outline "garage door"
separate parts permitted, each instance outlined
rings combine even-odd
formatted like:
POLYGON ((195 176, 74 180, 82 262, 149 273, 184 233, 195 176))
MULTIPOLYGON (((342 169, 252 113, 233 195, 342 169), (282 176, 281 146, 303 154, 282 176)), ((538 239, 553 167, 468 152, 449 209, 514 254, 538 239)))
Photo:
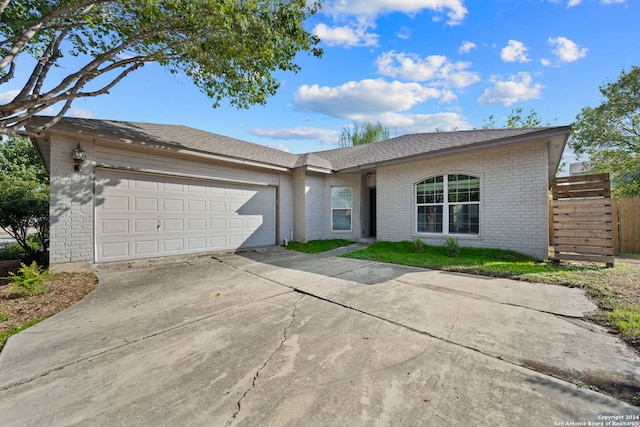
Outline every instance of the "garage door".
POLYGON ((95 229, 96 257, 98 262, 136 259, 258 246, 273 245, 276 239, 275 187, 240 185, 136 173, 98 168, 96 190, 96 225, 95 229))

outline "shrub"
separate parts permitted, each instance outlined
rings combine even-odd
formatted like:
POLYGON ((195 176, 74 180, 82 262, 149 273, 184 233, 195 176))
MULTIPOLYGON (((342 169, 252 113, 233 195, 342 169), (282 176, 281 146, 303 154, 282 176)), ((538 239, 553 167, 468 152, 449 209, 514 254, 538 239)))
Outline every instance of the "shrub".
POLYGON ((446 238, 445 239, 445 246, 447 251, 447 255, 450 257, 458 257, 460 253, 460 248, 458 240, 454 238, 448 237, 446 238))
POLYGON ((9 273, 10 288, 10 293, 16 295, 20 295, 24 294, 33 295, 43 292, 47 290, 44 285, 49 274, 49 272, 41 267, 34 261, 28 266, 22 263, 20 268, 17 274, 12 272, 9 273))
POLYGON ((0 247, 0 260, 11 260, 20 258, 24 254, 24 250, 16 241, 11 243, 0 247))
POLYGON ((427 246, 423 240, 418 237, 414 237, 411 241, 414 252, 419 253, 423 253, 425 250, 427 246))
POLYGON ((7 320, 8 315, 2 312, 0 312, 0 323, 1 323, 7 320))

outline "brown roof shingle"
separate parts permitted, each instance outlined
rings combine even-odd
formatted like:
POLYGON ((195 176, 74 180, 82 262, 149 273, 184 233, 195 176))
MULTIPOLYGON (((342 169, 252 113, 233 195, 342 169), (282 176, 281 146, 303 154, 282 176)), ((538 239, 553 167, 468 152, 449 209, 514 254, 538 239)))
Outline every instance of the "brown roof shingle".
MULTIPOLYGON (((451 151, 474 148, 489 144, 505 144, 557 135, 568 135, 571 127, 565 126, 534 128, 513 128, 410 134, 375 143, 357 146, 303 154, 293 154, 260 145, 180 125, 171 125, 64 117, 55 127, 70 127, 81 133, 89 132, 93 135, 106 135, 145 145, 152 143, 202 152, 237 159, 245 160, 292 169, 300 167, 313 167, 328 171, 338 171, 371 166, 384 162, 395 161, 451 151)), ((35 117, 35 122, 49 119, 44 117, 35 117)))

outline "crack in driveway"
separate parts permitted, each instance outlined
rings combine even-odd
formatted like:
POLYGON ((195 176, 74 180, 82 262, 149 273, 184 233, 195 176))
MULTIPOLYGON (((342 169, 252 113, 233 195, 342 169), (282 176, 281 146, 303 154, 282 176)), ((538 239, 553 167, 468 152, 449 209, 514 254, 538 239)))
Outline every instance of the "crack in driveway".
POLYGON ((242 402, 249 393, 254 389, 262 371, 263 371, 276 354, 281 350, 288 338, 288 332, 296 318, 296 312, 297 306, 305 297, 305 295, 301 295, 299 299, 293 304, 291 311, 289 315, 289 320, 283 329, 282 338, 278 345, 256 372, 249 387, 238 400, 236 404, 236 409, 225 425, 225 427, 231 426, 239 414, 242 409, 242 402))
POLYGON ((80 358, 66 362, 24 378, 5 384, 0 384, 0 391, 5 391, 13 389, 36 380, 49 374, 86 361, 90 361, 125 347, 148 339, 153 338, 178 329, 233 311, 258 302, 264 302, 276 297, 293 292, 290 289, 280 293, 256 300, 251 299, 250 302, 203 316, 153 332, 137 338, 129 339, 119 336, 111 336, 111 338, 117 339, 123 341, 123 343, 115 346, 105 348, 96 352, 80 358))

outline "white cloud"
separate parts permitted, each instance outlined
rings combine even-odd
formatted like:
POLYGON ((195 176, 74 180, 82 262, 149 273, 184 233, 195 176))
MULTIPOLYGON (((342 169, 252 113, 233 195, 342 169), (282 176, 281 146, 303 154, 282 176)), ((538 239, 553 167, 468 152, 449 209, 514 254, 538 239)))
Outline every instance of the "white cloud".
POLYGON ((21 92, 18 90, 11 90, 6 92, 0 93, 0 104, 5 104, 10 102, 21 92))
POLYGON ((372 122, 379 122, 389 130, 391 136, 415 133, 433 132, 437 130, 443 131, 462 130, 472 129, 472 127, 460 114, 451 112, 428 114, 409 114, 387 113, 375 116, 367 117, 363 119, 372 122))
POLYGON ((551 51, 563 62, 573 62, 585 57, 588 51, 588 48, 580 48, 576 43, 569 39, 564 37, 558 37, 556 38, 549 38, 548 42, 550 45, 556 47, 551 51))
POLYGON ((379 35, 367 32, 368 25, 360 25, 355 28, 344 26, 330 27, 323 23, 319 23, 313 30, 312 33, 320 38, 325 43, 331 46, 336 45, 342 45, 350 47, 361 46, 376 46, 378 41, 379 35))
POLYGON ((550 66, 551 65, 551 61, 548 59, 544 58, 540 60, 541 64, 542 65, 546 67, 546 66, 550 66))
POLYGON ((415 54, 409 53, 398 53, 394 51, 391 51, 381 54, 377 59, 378 73, 383 75, 406 80, 417 81, 430 81, 437 85, 448 87, 464 88, 480 81, 480 77, 476 73, 465 71, 471 64, 467 62, 451 62, 445 55, 432 55, 422 58, 415 54))
POLYGON ((397 37, 403 40, 408 40, 411 36, 411 31, 409 27, 404 26, 400 28, 400 29, 396 34, 397 37))
POLYGON ((340 118, 357 119, 363 115, 379 114, 389 112, 405 111, 430 99, 437 99, 447 95, 438 89, 425 87, 417 83, 405 83, 397 81, 389 82, 382 79, 367 79, 360 81, 352 81, 339 86, 333 87, 314 85, 304 85, 299 88, 294 95, 294 101, 298 108, 305 111, 313 111, 340 118))
POLYGON ((503 61, 508 62, 518 62, 522 63, 530 61, 526 53, 527 49, 522 42, 514 40, 509 40, 508 45, 502 49, 501 53, 501 57, 503 61))
POLYGON ((460 23, 465 17, 468 11, 464 5, 463 0, 326 0, 323 4, 322 12, 326 14, 333 15, 363 16, 369 18, 374 18, 379 15, 397 12, 413 15, 425 10, 431 10, 440 13, 445 13, 448 18, 448 24, 454 25, 460 23))
POLYGON ((464 41, 460 47, 459 49, 459 53, 464 54, 469 53, 472 49, 477 49, 477 45, 475 43, 468 41, 464 41))
POLYGON ((274 143, 266 144, 266 146, 282 151, 287 152, 289 152, 289 148, 287 146, 280 142, 276 142, 274 143))
POLYGON ((507 106, 513 105, 515 103, 532 99, 537 99, 541 97, 541 92, 544 86, 538 83, 534 83, 531 75, 527 72, 521 72, 514 76, 509 80, 505 81, 496 76, 492 77, 493 87, 487 89, 477 101, 480 104, 501 104, 507 106))
MULTIPOLYGON (((612 4, 623 4, 627 2, 627 0, 600 0, 600 3, 605 5, 612 4)), ((570 8, 582 4, 584 0, 568 0, 567 3, 567 8, 570 8)), ((559 0, 548 0, 549 2, 554 3, 561 3, 561 1, 559 0)))
POLYGON ((79 118, 92 119, 96 117, 90 112, 86 110, 79 108, 71 108, 64 116, 79 118))
MULTIPOLYGON (((339 131, 330 129, 303 127, 298 127, 294 128, 275 129, 259 128, 255 128, 251 130, 251 133, 257 136, 271 139, 288 140, 310 140, 319 141, 326 145, 330 145, 337 144, 339 137, 339 131)), ((272 147, 274 148, 283 149, 278 147, 272 147)))

